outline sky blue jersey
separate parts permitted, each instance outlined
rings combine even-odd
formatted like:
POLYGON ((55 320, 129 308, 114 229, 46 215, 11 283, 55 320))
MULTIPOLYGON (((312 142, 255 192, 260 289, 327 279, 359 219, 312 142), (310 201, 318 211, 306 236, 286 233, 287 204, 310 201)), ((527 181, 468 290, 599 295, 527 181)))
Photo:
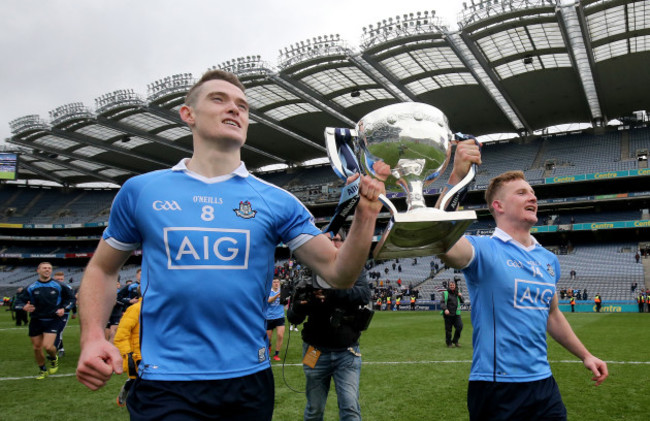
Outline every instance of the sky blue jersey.
MULTIPOLYGON (((273 320, 281 318, 284 318, 284 305, 280 304, 280 299, 279 297, 269 304, 266 313, 266 320, 273 320)), ((268 299, 276 295, 280 294, 281 291, 279 290, 276 292, 271 290, 269 294, 268 299)))
POLYGON ((491 237, 466 236, 473 247, 473 256, 469 264, 463 269, 467 282, 472 307, 471 316, 473 327, 473 360, 469 380, 508 382, 528 382, 544 379, 552 375, 547 357, 546 329, 550 306, 560 275, 559 261, 555 255, 542 247, 535 239, 532 246, 524 247, 498 228, 491 237))
POLYGON ((131 178, 122 186, 113 203, 108 226, 102 237, 111 246, 120 250, 135 250, 141 243, 143 253, 141 287, 142 296, 141 323, 142 378, 152 380, 212 380, 245 376, 269 368, 265 322, 268 294, 272 283, 275 247, 282 241, 293 250, 320 233, 309 211, 291 194, 248 173, 243 163, 232 174, 208 179, 188 170, 184 160, 171 169, 156 171, 131 178))

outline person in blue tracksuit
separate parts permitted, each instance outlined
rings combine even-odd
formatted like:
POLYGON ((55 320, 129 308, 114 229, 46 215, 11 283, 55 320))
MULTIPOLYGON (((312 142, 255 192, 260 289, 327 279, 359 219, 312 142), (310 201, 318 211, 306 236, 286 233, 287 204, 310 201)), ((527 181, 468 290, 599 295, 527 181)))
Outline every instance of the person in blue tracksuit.
POLYGON ((42 262, 37 266, 38 280, 26 287, 17 298, 15 308, 23 310, 30 314, 29 334, 39 371, 36 379, 43 380, 49 375, 57 372, 59 368, 59 361, 55 342, 58 334, 62 331, 65 324, 63 320, 65 313, 71 309, 74 303, 74 294, 71 288, 51 278, 53 268, 49 262, 42 262))

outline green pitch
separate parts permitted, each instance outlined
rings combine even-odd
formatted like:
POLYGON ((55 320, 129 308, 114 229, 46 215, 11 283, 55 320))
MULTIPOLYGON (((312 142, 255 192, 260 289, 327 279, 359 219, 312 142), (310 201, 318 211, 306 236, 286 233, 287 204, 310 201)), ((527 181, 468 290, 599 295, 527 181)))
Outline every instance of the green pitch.
MULTIPOLYGON (((360 390, 362 413, 365 420, 467 420, 466 390, 472 352, 469 314, 462 315, 465 326, 461 340, 462 347, 449 349, 445 346, 443 320, 437 312, 377 312, 369 329, 363 333, 360 343, 364 361, 360 390)), ((610 377, 599 388, 592 385, 591 376, 578 360, 553 341, 549 339, 549 359, 569 413, 569 420, 647 420, 650 395, 650 314, 566 314, 575 331, 592 353, 608 362, 610 377)), ((127 410, 116 406, 115 399, 126 376, 116 376, 100 391, 92 392, 77 382, 74 373, 79 352, 79 320, 71 320, 64 336, 66 356, 62 358, 59 373, 41 381, 33 379, 37 372, 26 327, 14 327, 9 312, 0 311, 0 419, 43 420, 128 420, 127 410)), ((275 421, 293 421, 302 419, 305 399, 303 394, 290 390, 304 391, 304 379, 300 365, 301 341, 299 335, 286 329, 285 340, 289 345, 285 367, 281 361, 273 364, 276 383, 275 421)), ((337 420, 336 395, 332 385, 325 420, 337 420)))

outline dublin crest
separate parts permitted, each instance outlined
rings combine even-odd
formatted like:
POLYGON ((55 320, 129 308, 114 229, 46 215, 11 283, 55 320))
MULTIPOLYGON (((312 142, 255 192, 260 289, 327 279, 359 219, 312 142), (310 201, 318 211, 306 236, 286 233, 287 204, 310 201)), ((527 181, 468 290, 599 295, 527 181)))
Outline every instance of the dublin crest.
POLYGON ((240 202, 239 207, 239 208, 233 210, 236 214, 238 216, 242 218, 247 219, 254 218, 257 212, 256 210, 253 210, 249 201, 243 201, 245 202, 240 202))

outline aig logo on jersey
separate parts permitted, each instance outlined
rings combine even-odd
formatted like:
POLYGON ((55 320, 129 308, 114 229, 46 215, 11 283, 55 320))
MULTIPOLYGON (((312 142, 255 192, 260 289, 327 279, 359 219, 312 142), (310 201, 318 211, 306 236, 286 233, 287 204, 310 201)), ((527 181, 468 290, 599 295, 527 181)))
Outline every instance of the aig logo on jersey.
POLYGON ((181 208, 176 201, 165 201, 157 200, 153 202, 152 206, 154 210, 159 211, 178 211, 182 210, 181 208))
POLYGON ((546 310, 550 308, 550 303, 555 293, 555 285, 546 283, 519 279, 515 279, 514 307, 521 309, 546 310))
POLYGON ((250 249, 250 231, 246 230, 230 229, 186 227, 164 228, 164 239, 168 262, 168 269, 188 270, 193 269, 247 269, 250 249))

